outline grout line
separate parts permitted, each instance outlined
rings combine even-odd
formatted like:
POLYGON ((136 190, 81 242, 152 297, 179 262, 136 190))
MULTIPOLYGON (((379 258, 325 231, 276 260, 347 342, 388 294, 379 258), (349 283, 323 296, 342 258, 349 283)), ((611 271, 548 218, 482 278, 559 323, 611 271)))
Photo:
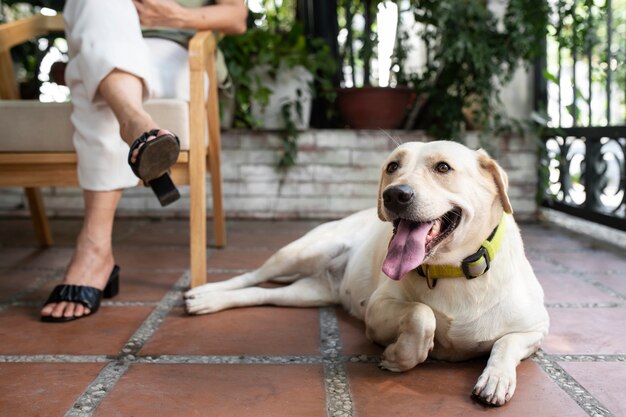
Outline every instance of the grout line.
POLYGON ((580 384, 559 365, 550 355, 546 355, 542 352, 538 352, 531 357, 533 361, 539 365, 561 389, 565 392, 591 417, 614 417, 614 415, 580 384))
POLYGON ((91 416, 101 402, 114 386, 123 374, 127 371, 129 364, 121 362, 112 362, 103 368, 94 381, 90 384, 82 395, 75 402, 65 415, 65 417, 84 417, 91 416))
MULTIPOLYGON (((371 364, 377 364, 380 360, 379 355, 365 355, 367 354, 337 356, 332 358, 321 356, 287 355, 279 355, 275 356, 265 355, 259 356, 249 355, 143 355, 118 357, 114 355, 99 355, 35 354, 33 355, 0 355, 0 363, 103 363, 116 361, 126 363, 157 364, 281 364, 285 365, 358 363, 371 364)), ((607 360, 588 358, 581 361, 624 361, 621 355, 618 359, 611 359, 607 360)), ((428 359, 428 363, 440 361, 428 359)), ((574 358, 569 361, 576 361, 574 358)))
POLYGON ((135 363, 150 364, 209 364, 224 365, 255 364, 301 365, 306 364, 322 364, 326 362, 324 358, 319 356, 250 356, 246 355, 230 356, 226 355, 222 356, 218 355, 160 355, 156 356, 140 356, 136 358, 135 363))
POLYGON ((554 303, 545 303, 544 305, 548 308, 564 309, 577 308, 622 308, 626 307, 626 302, 600 302, 578 303, 561 303, 558 302, 554 303))
POLYGON ((174 286, 159 302, 153 311, 131 337, 126 344, 120 351, 120 360, 127 356, 132 360, 136 354, 153 335, 161 324, 169 312, 178 302, 181 297, 181 293, 188 284, 189 280, 189 273, 187 270, 174 285, 174 286))
POLYGON ((326 393, 326 403, 327 415, 330 417, 346 417, 354 415, 354 405, 350 389, 345 363, 341 359, 343 348, 337 318, 334 307, 324 307, 320 309, 320 350, 324 358, 329 361, 324 366, 324 385, 326 393))
POLYGON ((550 360, 554 362, 626 362, 626 355, 612 354, 582 354, 574 355, 566 354, 568 355, 548 354, 543 351, 543 356, 550 360))
POLYGON ((189 271, 186 271, 178 280, 170 291, 164 296, 151 313, 130 338, 118 354, 118 360, 107 365, 81 395, 66 414, 66 417, 90 417, 98 406, 127 370, 130 365, 129 361, 134 360, 136 354, 152 336, 156 331, 172 308, 177 302, 183 289, 189 281, 189 271))
MULTIPOLYGON (((32 355, 0 355, 0 363, 102 363, 115 361, 129 363, 156 364, 287 364, 316 364, 359 363, 368 364, 378 364, 381 356, 363 354, 343 355, 330 358, 317 355, 310 356, 300 355, 263 355, 259 356, 253 355, 153 355, 126 357, 120 358, 114 355, 99 355, 36 354, 32 355)), ((567 355, 549 354, 542 352, 543 357, 552 362, 602 362, 606 363, 621 362, 626 362, 626 355, 614 354, 599 354, 567 355)), ((429 358, 424 363, 446 363, 448 362, 429 358)))
POLYGON ((64 355, 42 354, 35 355, 0 355, 0 363, 100 363, 109 362, 113 359, 111 356, 103 355, 64 355))

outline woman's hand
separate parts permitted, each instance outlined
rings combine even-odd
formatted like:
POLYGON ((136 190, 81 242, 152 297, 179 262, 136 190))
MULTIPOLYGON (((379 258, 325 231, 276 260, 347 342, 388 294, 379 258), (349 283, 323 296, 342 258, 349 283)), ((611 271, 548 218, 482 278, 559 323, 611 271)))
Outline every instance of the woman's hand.
POLYGON ((186 9, 173 0, 132 0, 139 14, 140 22, 142 26, 153 27, 186 28, 186 9))

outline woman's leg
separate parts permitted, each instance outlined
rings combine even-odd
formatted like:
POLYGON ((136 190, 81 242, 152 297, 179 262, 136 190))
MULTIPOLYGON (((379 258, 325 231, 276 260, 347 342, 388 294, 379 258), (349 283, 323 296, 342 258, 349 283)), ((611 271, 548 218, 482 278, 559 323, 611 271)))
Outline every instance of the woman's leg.
MULTIPOLYGON (((84 223, 77 239, 76 248, 66 272, 63 283, 68 284, 91 286, 103 290, 114 265, 112 249, 112 231, 115 211, 122 194, 121 190, 101 192, 84 190, 85 214, 84 223)), ((41 310, 41 316, 66 317, 79 317, 91 312, 80 303, 61 302, 48 304, 41 310)))
MULTIPOLYGON (((120 126, 120 136, 129 145, 144 132, 154 129, 156 124, 150 115, 144 110, 143 103, 143 83, 140 78, 130 73, 116 69, 113 69, 101 82, 98 89, 99 93, 112 110, 120 126)), ((135 156, 139 150, 135 150, 134 155, 135 156)))
MULTIPOLYGON (((75 128, 74 143, 78 156, 78 179, 84 191, 85 211, 84 223, 77 239, 76 248, 64 277, 63 284, 83 285, 103 289, 114 265, 112 249, 112 230, 115 213, 123 189, 137 185, 138 180, 127 163, 128 143, 142 132, 157 127, 143 110, 142 99, 148 96, 148 82, 151 77, 149 52, 141 35, 138 18, 132 2, 125 0, 90 1, 68 0, 65 7, 66 33, 70 50, 70 59, 66 75, 71 92, 73 106, 72 121, 75 128)), ((64 317, 78 317, 91 313, 82 304, 70 302, 48 303, 41 311, 42 316, 64 317)))

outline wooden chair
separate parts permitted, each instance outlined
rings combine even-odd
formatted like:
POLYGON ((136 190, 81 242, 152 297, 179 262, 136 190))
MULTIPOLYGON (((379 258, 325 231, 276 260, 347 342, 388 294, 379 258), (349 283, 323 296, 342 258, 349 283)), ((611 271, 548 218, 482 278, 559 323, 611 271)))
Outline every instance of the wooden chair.
MULTIPOLYGON (((51 246, 53 242, 39 187, 77 185, 76 165, 77 157, 73 149, 71 137, 73 130, 69 118, 71 103, 41 103, 37 101, 20 100, 10 53, 11 48, 30 39, 52 32, 63 31, 63 18, 59 15, 50 17, 39 15, 14 22, 0 25, 0 127, 0 187, 24 187, 27 197, 36 234, 42 246, 51 246), (42 143, 41 132, 45 132, 46 143, 42 143)), ((172 169, 172 177, 177 185, 190 185, 190 267, 192 287, 206 282, 206 171, 210 174, 213 209, 213 225, 216 246, 223 247, 226 243, 220 165, 221 146, 219 124, 217 82, 214 59, 217 40, 213 33, 198 32, 191 40, 189 47, 190 79, 190 103, 179 100, 151 100, 146 103, 146 108, 157 122, 169 118, 171 123, 178 123, 180 131, 163 124, 177 133, 181 139, 181 152, 176 164, 172 169), (208 98, 205 102, 205 73, 210 81, 208 98)))

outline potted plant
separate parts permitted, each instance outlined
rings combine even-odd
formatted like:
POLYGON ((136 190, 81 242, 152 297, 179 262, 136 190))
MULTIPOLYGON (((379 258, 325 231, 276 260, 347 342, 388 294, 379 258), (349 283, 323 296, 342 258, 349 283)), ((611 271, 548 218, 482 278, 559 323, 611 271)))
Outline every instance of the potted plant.
POLYGON ((234 83, 235 95, 235 109, 234 122, 235 126, 276 130, 280 131, 284 146, 278 165, 284 168, 294 164, 297 156, 297 131, 308 128, 312 98, 318 94, 332 100, 335 96, 330 80, 335 71, 335 63, 330 54, 328 46, 320 39, 305 37, 302 25, 294 21, 286 23, 280 13, 282 9, 278 8, 254 19, 265 23, 251 28, 243 35, 225 38, 219 43, 234 83))
POLYGON ((365 0, 361 2, 354 2, 350 0, 344 0, 339 3, 341 19, 344 23, 346 36, 341 48, 343 61, 350 70, 343 87, 337 90, 337 105, 340 113, 348 126, 357 129, 379 128, 391 129, 400 127, 405 119, 407 112, 414 100, 411 79, 404 77, 403 68, 407 50, 405 44, 406 34, 401 30, 402 10, 398 7, 398 23, 395 34, 395 45, 393 59, 390 66, 394 69, 390 86, 376 85, 373 66, 378 36, 376 29, 376 17, 379 6, 390 2, 375 0, 365 0), (358 14, 362 17, 362 29, 357 29, 354 23, 358 14), (357 70, 362 74, 362 82, 357 75, 357 70))
POLYGON ((415 107, 407 124, 408 128, 423 129, 433 136, 451 138, 458 137, 463 130, 478 129, 491 132, 510 130, 515 123, 508 118, 498 96, 502 86, 509 82, 520 63, 529 63, 542 52, 547 28, 548 5, 547 1, 523 0, 509 0, 499 17, 485 1, 461 0, 417 0, 414 5, 414 18, 424 28, 420 34, 428 46, 430 58, 424 73, 415 78, 416 92, 424 99, 420 106, 415 107))

